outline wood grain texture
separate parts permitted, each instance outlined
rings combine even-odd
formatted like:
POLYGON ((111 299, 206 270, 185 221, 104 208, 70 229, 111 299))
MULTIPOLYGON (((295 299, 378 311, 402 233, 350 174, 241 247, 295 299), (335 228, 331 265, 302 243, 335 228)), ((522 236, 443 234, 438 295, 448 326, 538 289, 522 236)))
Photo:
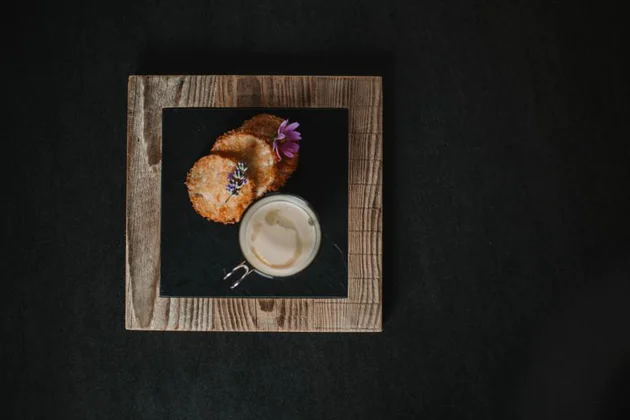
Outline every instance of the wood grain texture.
POLYGON ((381 255, 377 254, 354 254, 350 253, 348 257, 348 267, 349 265, 348 273, 349 279, 356 278, 379 278, 382 276, 381 267, 381 255))
POLYGON ((359 232, 382 231, 382 208, 349 208, 349 232, 359 232))
POLYGON ((376 277, 370 278, 368 277, 358 277, 349 282, 348 299, 349 302, 362 303, 372 303, 379 304, 381 300, 382 277, 376 277))
POLYGON ((349 183, 352 185, 379 185, 383 183, 381 177, 382 175, 382 161, 374 159, 349 159, 349 183))
POLYGON ((330 76, 229 76, 130 76, 128 86, 126 240, 126 328, 132 330, 315 332, 374 332, 382 330, 382 83, 380 77, 330 76), (252 107, 320 107, 347 108, 349 117, 349 232, 348 277, 348 299, 251 299, 219 298, 159 298, 160 255, 161 147, 162 109, 170 107, 252 107))
POLYGON ((381 330, 381 303, 321 302, 315 301, 313 304, 312 329, 316 331, 342 331, 373 332, 381 330))
POLYGON ((380 209, 382 208, 382 184, 350 184, 349 189, 349 209, 365 209, 369 208, 380 209))
POLYGON ((350 254, 365 255, 382 255, 382 231, 355 231, 353 232, 348 232, 349 237, 348 240, 348 251, 350 254))
POLYGON ((378 133, 355 133, 349 132, 349 159, 382 160, 382 134, 378 133))

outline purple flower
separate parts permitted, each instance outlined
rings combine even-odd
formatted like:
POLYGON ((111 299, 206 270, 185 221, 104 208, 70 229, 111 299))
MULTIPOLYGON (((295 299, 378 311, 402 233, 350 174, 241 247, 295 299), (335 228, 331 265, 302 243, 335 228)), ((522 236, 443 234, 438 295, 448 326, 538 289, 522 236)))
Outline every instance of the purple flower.
POLYGON ((228 182, 226 188, 229 195, 226 202, 234 195, 238 195, 241 188, 247 183, 247 179, 245 175, 248 169, 247 165, 243 162, 238 162, 235 168, 232 172, 228 174, 228 182))
POLYGON ((295 122, 288 124, 290 120, 284 120, 279 127, 277 134, 273 141, 273 150, 281 161, 283 155, 289 158, 293 158, 299 150, 300 146, 298 142, 301 140, 301 133, 295 130, 299 127, 299 123, 295 122))

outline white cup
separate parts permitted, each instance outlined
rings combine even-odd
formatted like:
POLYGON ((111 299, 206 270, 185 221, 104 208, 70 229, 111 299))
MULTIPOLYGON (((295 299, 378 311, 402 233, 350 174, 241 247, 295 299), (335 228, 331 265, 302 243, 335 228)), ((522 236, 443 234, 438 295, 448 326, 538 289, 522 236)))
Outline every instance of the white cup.
POLYGON ((223 278, 226 279, 243 269, 243 274, 232 284, 231 288, 237 287, 243 279, 253 272, 268 278, 292 276, 306 269, 316 257, 320 247, 321 239, 321 229, 318 217, 310 205, 302 198, 295 194, 270 194, 255 202, 247 209, 241 220, 239 228, 239 243, 244 260, 223 278))

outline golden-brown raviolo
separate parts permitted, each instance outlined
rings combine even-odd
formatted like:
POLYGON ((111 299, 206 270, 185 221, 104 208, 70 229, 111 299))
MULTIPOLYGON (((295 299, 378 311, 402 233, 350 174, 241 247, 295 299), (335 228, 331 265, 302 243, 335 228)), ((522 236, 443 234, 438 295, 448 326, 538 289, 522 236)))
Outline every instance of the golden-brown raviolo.
POLYGON ((201 158, 194 164, 187 176, 186 184, 191 202, 195 211, 206 219, 226 224, 231 224, 239 221, 244 211, 254 199, 254 183, 250 180, 242 186, 237 195, 230 196, 227 190, 228 176, 236 167, 236 160, 216 155, 209 155, 201 158))

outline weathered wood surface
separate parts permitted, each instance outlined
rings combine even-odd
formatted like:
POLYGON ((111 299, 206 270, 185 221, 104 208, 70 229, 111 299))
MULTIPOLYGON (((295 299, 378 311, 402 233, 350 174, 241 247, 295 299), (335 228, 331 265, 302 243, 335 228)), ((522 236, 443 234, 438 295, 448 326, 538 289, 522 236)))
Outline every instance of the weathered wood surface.
POLYGON ((126 328, 136 330, 225 331, 322 332, 376 332, 382 329, 382 87, 381 77, 331 76, 130 76, 128 89, 126 251, 126 328), (160 256, 161 147, 162 109, 168 107, 235 107, 239 106, 288 107, 330 107, 347 108, 349 112, 349 251, 348 259, 349 293, 348 299, 250 299, 228 298, 159 298, 160 256))

